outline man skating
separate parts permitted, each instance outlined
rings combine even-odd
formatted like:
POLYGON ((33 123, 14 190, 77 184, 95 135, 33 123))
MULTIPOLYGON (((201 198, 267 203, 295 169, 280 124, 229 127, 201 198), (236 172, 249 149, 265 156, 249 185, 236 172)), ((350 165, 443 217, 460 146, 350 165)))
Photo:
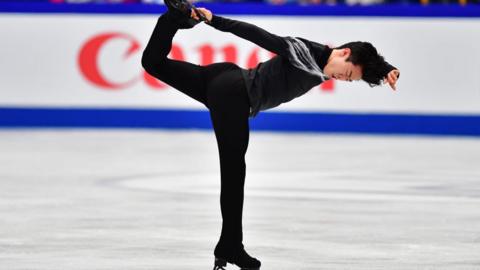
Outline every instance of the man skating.
POLYGON ((221 181, 220 203, 223 222, 221 234, 214 251, 215 259, 214 269, 223 269, 227 262, 246 270, 260 269, 261 262, 250 256, 245 250, 243 244, 242 217, 246 168, 245 159, 249 138, 249 117, 254 117, 260 112, 280 105, 304 94, 314 87, 331 78, 346 81, 364 80, 372 86, 388 82, 394 90, 400 72, 384 60, 369 42, 352 42, 333 49, 321 44, 302 38, 277 36, 251 24, 214 15, 206 8, 195 8, 185 0, 165 0, 169 10, 159 18, 142 58, 142 65, 148 73, 205 105, 209 110, 218 146, 220 159, 221 181), (232 33, 276 54, 273 58, 250 69, 244 69, 232 63, 224 62, 203 66, 167 58, 171 49, 173 37, 178 30, 191 28, 202 21, 221 31, 232 33))

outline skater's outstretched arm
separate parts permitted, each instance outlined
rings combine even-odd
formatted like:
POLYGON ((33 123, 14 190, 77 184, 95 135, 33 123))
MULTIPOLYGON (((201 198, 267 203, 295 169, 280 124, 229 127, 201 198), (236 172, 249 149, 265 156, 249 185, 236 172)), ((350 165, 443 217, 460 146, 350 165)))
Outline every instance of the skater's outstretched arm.
POLYGON ((252 24, 236 20, 226 18, 214 15, 208 10, 204 8, 196 8, 206 16, 209 21, 206 23, 218 30, 225 32, 229 32, 241 38, 248 40, 269 51, 281 56, 288 56, 288 43, 286 42, 284 37, 280 37, 252 24))

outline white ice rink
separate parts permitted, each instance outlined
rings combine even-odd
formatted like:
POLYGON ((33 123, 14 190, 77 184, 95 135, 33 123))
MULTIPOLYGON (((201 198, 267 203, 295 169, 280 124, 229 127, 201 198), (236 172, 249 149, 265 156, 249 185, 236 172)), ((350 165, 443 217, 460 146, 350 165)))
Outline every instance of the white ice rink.
MULTIPOLYGON (((420 269, 471 270, 480 269, 480 138, 441 137, 293 134, 252 133, 247 158, 247 173, 244 212, 244 243, 247 251, 262 261, 262 270, 302 269, 420 269)), ((143 270, 152 269, 185 270, 213 268, 213 250, 220 232, 221 220, 219 202, 220 183, 218 158, 215 138, 212 131, 110 130, 1 130, 0 135, 0 270, 143 270)), ((238 269, 230 264, 226 269, 238 269)))

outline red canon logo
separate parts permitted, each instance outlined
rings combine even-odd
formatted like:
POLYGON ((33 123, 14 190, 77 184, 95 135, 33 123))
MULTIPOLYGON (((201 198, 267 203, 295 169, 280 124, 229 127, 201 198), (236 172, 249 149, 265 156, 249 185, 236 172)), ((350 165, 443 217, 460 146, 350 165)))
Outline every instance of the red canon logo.
MULTIPOLYGON (((140 43, 134 38, 129 35, 122 33, 106 33, 97 35, 86 41, 80 51, 78 58, 79 69, 86 80, 98 87, 107 90, 118 90, 127 88, 131 86, 141 79, 151 88, 155 90, 167 89, 169 87, 144 71, 140 75, 132 78, 126 81, 116 81, 108 80, 102 72, 102 67, 99 66, 99 54, 103 46, 116 39, 129 42, 129 47, 123 56, 123 59, 127 59, 136 53, 141 53, 140 43)), ((200 57, 200 65, 207 65, 213 63, 216 54, 219 53, 223 55, 224 61, 232 62, 238 64, 238 50, 236 44, 228 45, 220 48, 216 48, 209 44, 196 47, 200 57)), ((259 63, 261 48, 255 47, 247 56, 245 68, 253 68, 259 63)), ((182 61, 186 61, 182 48, 178 44, 173 44, 172 49, 169 55, 170 58, 182 61)), ((334 80, 330 80, 320 85, 321 91, 331 92, 334 88, 334 80)), ((275 56, 271 52, 270 57, 275 56)))

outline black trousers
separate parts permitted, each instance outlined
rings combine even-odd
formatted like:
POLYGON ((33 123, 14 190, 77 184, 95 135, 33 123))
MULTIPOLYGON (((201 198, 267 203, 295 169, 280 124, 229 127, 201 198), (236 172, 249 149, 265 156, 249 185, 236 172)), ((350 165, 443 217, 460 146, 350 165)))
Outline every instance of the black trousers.
POLYGON ((242 242, 243 238, 242 231, 242 216, 244 196, 244 187, 246 170, 245 157, 249 140, 249 117, 250 105, 240 67, 232 63, 217 63, 205 66, 201 66, 190 63, 167 58, 172 46, 172 40, 178 29, 177 25, 164 14, 159 19, 143 55, 142 64, 148 73, 205 105, 209 110, 218 146, 220 160, 221 180, 221 189, 220 202, 223 221, 221 235, 214 253, 218 256, 227 256, 239 248, 243 248, 242 242))

